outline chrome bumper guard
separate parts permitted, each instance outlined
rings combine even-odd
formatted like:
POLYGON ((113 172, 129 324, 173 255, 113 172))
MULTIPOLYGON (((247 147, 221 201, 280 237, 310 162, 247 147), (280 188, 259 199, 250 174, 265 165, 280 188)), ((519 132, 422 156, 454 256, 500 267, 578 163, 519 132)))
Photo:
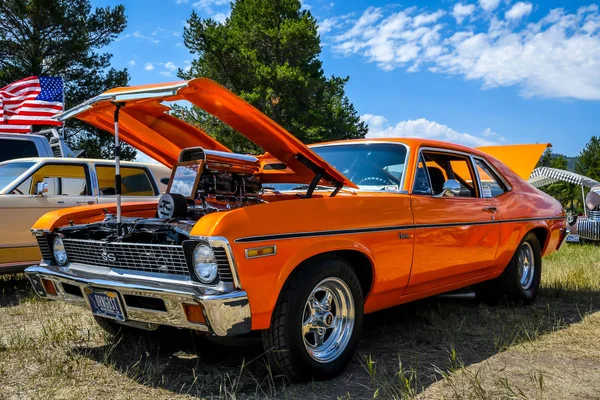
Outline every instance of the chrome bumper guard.
POLYGON ((218 292, 189 281, 128 276, 95 271, 54 266, 43 263, 39 265, 28 267, 25 272, 39 297, 57 300, 61 300, 91 308, 84 290, 90 288, 110 290, 119 293, 126 318, 124 324, 149 329, 161 325, 190 329, 209 333, 219 336, 233 336, 248 333, 251 329, 251 316, 248 298, 245 291, 237 290, 228 293, 218 292), (129 306, 124 299, 126 295, 164 300, 165 310, 159 310, 129 306), (206 324, 188 322, 183 304, 201 305, 204 311, 206 324), (52 281, 56 290, 56 295, 47 294, 41 279, 52 281), (63 284, 75 286, 81 290, 82 296, 75 295, 70 291, 65 291, 63 284))
POLYGON ((577 232, 580 238, 596 241, 600 241, 600 220, 596 220, 584 217, 580 217, 577 221, 577 232))

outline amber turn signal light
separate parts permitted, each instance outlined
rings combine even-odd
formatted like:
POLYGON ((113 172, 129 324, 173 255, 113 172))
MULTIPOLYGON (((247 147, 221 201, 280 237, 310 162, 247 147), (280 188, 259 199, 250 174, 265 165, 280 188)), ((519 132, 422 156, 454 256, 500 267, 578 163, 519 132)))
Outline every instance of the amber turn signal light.
POLYGON ((54 284, 52 281, 45 279, 41 279, 44 289, 45 290, 47 294, 55 296, 57 295, 57 292, 54 284))
POLYGON ((183 304, 184 309, 188 322, 193 323, 202 324, 206 324, 206 319, 205 319, 202 306, 199 305, 183 304))
POLYGON ((265 246, 267 247, 254 248, 245 250, 246 259, 267 256, 276 254, 276 246, 265 246))

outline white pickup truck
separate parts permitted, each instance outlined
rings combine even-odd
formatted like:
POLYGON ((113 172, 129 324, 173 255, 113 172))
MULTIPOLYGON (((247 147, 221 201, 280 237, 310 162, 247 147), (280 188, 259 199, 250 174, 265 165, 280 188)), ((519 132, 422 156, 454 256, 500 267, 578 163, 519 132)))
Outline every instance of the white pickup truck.
POLYGON ((33 157, 75 157, 78 155, 68 147, 63 138, 56 129, 51 129, 40 132, 40 134, 26 134, 4 133, 0 132, 0 162, 18 158, 33 157))

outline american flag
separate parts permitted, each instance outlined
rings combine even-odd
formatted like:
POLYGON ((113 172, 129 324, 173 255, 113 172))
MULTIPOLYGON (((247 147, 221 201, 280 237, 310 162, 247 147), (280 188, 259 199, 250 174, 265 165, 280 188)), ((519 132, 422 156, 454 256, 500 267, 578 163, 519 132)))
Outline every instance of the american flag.
POLYGON ((31 132, 31 125, 62 125, 61 123, 50 118, 63 110, 63 87, 62 78, 58 77, 33 76, 18 81, 0 89, 0 132, 23 133, 31 132))

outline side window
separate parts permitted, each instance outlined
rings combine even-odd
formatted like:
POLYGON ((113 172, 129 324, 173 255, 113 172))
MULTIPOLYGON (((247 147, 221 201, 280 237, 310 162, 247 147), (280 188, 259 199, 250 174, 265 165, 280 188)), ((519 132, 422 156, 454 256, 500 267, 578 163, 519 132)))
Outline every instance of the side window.
MULTIPOLYGON (((125 196, 155 196, 154 189, 147 172, 144 168, 134 167, 121 167, 121 193, 125 196)), ((101 195, 108 196, 116 194, 115 185, 115 166, 98 165, 96 168, 101 195)))
POLYGON ((479 159, 475 159, 475 162, 480 181, 481 181, 482 193, 481 197, 486 198, 491 198, 499 196, 507 191, 507 189, 504 184, 488 165, 484 161, 479 159))
POLYGON ((28 184, 26 193, 32 194, 36 184, 40 182, 44 182, 48 184, 48 195, 56 195, 73 196, 90 195, 90 191, 87 174, 87 166, 78 164, 47 164, 42 167, 33 173, 31 177, 24 182, 21 186, 28 184))
POLYGON ((442 193, 444 182, 450 179, 458 181, 461 187, 461 191, 458 197, 477 197, 477 189, 476 180, 474 179, 473 170, 470 162, 470 158, 457 154, 431 151, 424 151, 422 155, 426 170, 428 174, 433 196, 442 193))
POLYGON ((415 180, 413 187, 413 194, 432 195, 431 183, 430 183, 428 171, 422 155, 420 155, 416 173, 415 180))

